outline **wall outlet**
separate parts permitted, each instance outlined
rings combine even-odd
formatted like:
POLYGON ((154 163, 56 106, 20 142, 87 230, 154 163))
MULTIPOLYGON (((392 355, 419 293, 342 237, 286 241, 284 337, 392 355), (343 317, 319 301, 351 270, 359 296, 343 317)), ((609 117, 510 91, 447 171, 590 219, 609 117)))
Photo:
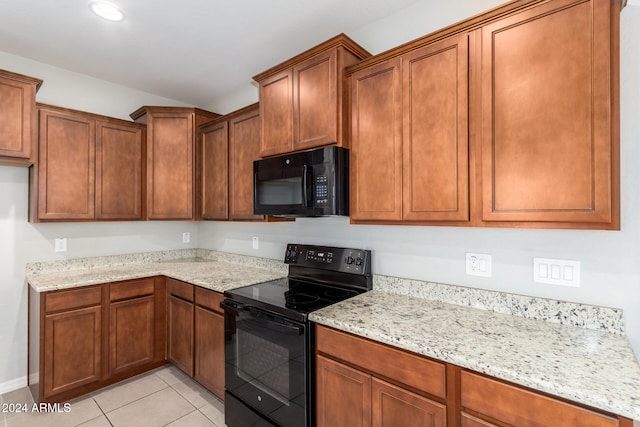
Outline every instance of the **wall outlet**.
POLYGON ((66 252, 67 250, 67 238, 56 238, 55 241, 54 248, 55 252, 66 252))
POLYGON ((252 239, 252 246, 254 250, 258 250, 259 248, 259 238, 256 236, 255 235, 252 239))
POLYGON ((189 244, 191 240, 190 237, 190 232, 183 232, 182 235, 182 243, 187 244, 188 242, 189 244))
POLYGON ((492 277, 492 258, 490 254, 466 253, 466 274, 471 275, 485 277, 492 277))
POLYGON ((580 261, 556 259, 538 258, 533 258, 533 278, 534 282, 565 286, 580 287, 580 261))

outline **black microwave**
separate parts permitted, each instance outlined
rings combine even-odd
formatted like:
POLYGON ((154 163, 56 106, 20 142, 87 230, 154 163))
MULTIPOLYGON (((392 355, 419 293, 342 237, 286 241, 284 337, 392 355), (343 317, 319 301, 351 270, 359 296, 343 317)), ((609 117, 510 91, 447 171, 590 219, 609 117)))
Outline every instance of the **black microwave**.
POLYGON ((346 148, 333 146, 294 153, 254 161, 254 214, 290 217, 308 217, 338 215, 349 215, 348 177, 348 164, 349 154, 346 148))

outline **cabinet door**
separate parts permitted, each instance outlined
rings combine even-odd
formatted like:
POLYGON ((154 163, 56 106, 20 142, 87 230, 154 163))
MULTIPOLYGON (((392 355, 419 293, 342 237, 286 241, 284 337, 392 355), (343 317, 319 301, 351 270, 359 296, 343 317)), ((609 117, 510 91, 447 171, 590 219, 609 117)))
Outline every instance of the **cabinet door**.
POLYGON ((43 393, 45 398, 88 384, 100 381, 101 351, 101 306, 94 306, 59 313, 46 315, 44 322, 44 348, 43 352, 44 362, 43 393))
POLYGON ((190 376, 193 376, 194 346, 193 332, 194 330, 194 304, 179 298, 173 295, 169 295, 168 299, 167 322, 167 356, 168 360, 190 376))
POLYGON ((193 219, 193 194, 194 157, 193 144, 194 134, 192 113, 170 112, 172 113, 151 113, 148 118, 147 177, 147 215, 149 219, 193 219))
POLYGON ((38 211, 39 219, 52 220, 94 219, 95 147, 95 121, 78 114, 66 113, 40 109, 40 149, 38 166, 39 170, 38 211))
POLYGON ((468 35, 462 34, 425 47, 402 57, 403 89, 403 220, 469 220, 468 127, 468 35))
POLYGON ((154 346, 155 318, 154 313, 155 307, 153 295, 116 302, 110 304, 110 359, 109 366, 111 376, 138 366, 153 362, 154 358, 154 346))
POLYGON ((482 28, 481 96, 482 103, 482 218, 486 221, 530 221, 592 223, 608 223, 612 221, 613 176, 618 174, 615 157, 617 150, 612 124, 612 79, 611 0, 574 1, 560 0, 545 3, 482 28))
POLYGON ((262 134, 260 148, 260 155, 264 157, 288 152, 293 149, 293 97, 292 93, 293 83, 293 74, 291 69, 290 69, 274 75, 260 82, 260 117, 262 128, 262 134))
POLYGON ((142 219, 142 161, 144 142, 144 132, 142 127, 135 125, 128 126, 120 124, 98 121, 96 125, 96 187, 95 214, 96 218, 109 219, 142 219))
POLYGON ((253 215, 253 161, 259 159, 260 123, 259 111, 257 108, 252 111, 237 117, 232 118, 229 122, 229 219, 263 219, 262 215, 253 215))
POLYGON ((223 315, 207 309, 197 306, 195 309, 195 369, 194 378, 221 399, 224 399, 224 319, 223 315))
POLYGON ((201 219, 222 220, 228 219, 228 174, 229 170, 228 161, 228 125, 226 121, 221 123, 217 123, 207 126, 202 129, 200 137, 201 151, 201 163, 202 167, 201 176, 201 219))
POLYGON ((32 148, 35 138, 35 122, 36 117, 35 98, 37 81, 27 82, 31 78, 0 70, 0 157, 24 159, 30 159, 32 155, 32 148))
POLYGON ((317 356, 316 363, 317 423, 318 427, 363 427, 371 425, 371 377, 367 374, 322 356, 317 356))
POLYGON ((293 68, 293 108, 294 150, 306 149, 331 144, 337 142, 337 122, 338 118, 337 103, 337 51, 334 49, 317 55, 299 64, 293 68))
POLYGON ((400 59, 394 59, 356 72, 351 76, 352 124, 350 164, 351 194, 350 211, 352 220, 400 220, 402 216, 402 116, 400 59))
POLYGON ((372 427, 446 427, 446 406, 380 380, 372 378, 372 427))

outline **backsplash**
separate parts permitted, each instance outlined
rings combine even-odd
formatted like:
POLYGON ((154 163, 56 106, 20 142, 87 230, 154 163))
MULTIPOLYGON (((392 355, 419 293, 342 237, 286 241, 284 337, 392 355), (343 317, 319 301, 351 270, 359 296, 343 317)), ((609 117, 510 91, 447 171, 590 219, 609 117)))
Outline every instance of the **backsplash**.
POLYGON ((623 335, 624 329, 623 310, 584 304, 479 289, 387 276, 375 275, 373 279, 373 289, 391 293, 405 295, 512 315, 531 319, 539 320, 623 335))

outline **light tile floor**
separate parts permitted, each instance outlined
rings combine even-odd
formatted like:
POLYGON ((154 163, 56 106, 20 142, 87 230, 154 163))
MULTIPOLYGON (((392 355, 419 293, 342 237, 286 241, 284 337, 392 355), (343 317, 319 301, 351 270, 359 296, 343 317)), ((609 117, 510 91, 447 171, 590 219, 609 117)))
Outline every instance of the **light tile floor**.
POLYGON ((70 401, 68 413, 61 404, 59 412, 32 412, 33 400, 28 388, 20 389, 0 396, 0 427, 76 427, 142 426, 157 427, 163 426, 178 427, 224 427, 224 403, 171 364, 70 401), (25 408, 25 404, 28 412, 17 412, 16 407, 25 408))

